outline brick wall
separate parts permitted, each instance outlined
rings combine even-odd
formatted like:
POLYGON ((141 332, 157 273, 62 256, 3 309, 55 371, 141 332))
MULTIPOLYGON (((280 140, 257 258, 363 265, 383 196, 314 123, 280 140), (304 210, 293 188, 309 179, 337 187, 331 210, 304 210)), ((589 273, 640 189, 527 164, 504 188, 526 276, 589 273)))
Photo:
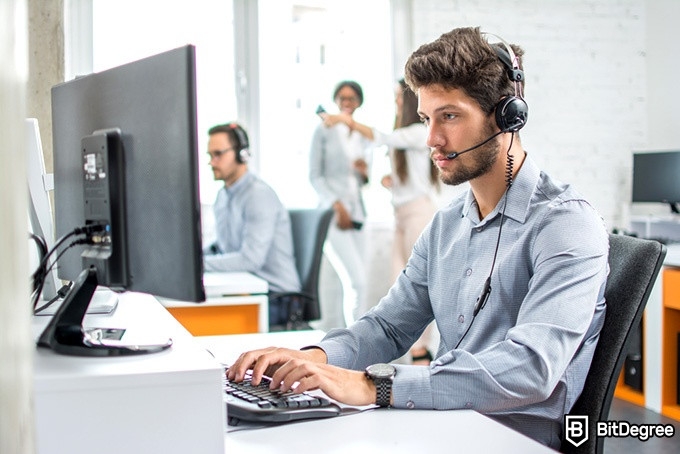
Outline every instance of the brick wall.
POLYGON ((643 0, 593 0, 573 1, 545 0, 513 1, 504 0, 456 1, 417 0, 413 9, 414 41, 417 45, 430 41, 452 28, 463 26, 478 26, 524 48, 525 52, 524 62, 527 79, 525 97, 530 109, 529 123, 520 133, 524 147, 544 170, 556 178, 573 184, 594 204, 610 228, 627 224, 632 159, 631 150, 644 148, 646 142, 645 49, 645 9, 643 0))
MULTIPOLYGON (((677 0, 477 0, 412 0, 412 28, 414 49, 455 27, 476 26, 525 48, 524 62, 527 79, 525 95, 530 111, 530 121, 521 133, 523 146, 544 170, 556 178, 574 185, 596 208, 605 220, 608 229, 628 227, 632 215, 667 213, 668 208, 660 204, 638 204, 632 207, 630 202, 632 159, 632 151, 655 149, 680 149, 680 124, 675 126, 680 94, 675 86, 680 64, 674 45, 680 4, 677 0)), ((385 265, 389 260, 392 231, 382 224, 369 228, 369 299, 377 303, 391 285, 385 265)))

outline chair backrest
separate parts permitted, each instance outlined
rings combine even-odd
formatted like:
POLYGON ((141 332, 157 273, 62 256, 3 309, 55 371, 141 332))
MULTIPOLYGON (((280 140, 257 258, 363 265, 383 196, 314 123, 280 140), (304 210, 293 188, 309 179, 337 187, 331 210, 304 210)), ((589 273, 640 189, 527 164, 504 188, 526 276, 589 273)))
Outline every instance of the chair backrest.
POLYGON ((607 420, 616 385, 628 351, 632 333, 638 329, 645 306, 662 265, 666 252, 666 247, 657 241, 645 240, 628 236, 609 234, 609 261, 610 269, 605 291, 605 297, 607 306, 605 319, 582 393, 572 409, 570 415, 588 416, 588 439, 577 447, 565 438, 560 448, 563 453, 603 453, 604 437, 596 437, 596 422, 607 420))
POLYGON ((307 321, 320 319, 320 307, 318 299, 318 292, 319 274, 324 244, 333 214, 333 209, 293 209, 289 210, 291 222, 296 265, 302 288, 302 294, 307 297, 303 315, 303 319, 307 321))

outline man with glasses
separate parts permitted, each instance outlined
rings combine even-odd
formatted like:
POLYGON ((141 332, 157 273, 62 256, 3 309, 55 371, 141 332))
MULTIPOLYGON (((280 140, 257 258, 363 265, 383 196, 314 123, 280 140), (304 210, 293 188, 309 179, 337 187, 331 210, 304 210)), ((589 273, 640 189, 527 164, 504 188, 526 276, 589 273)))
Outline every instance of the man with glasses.
POLYGON ((212 127, 209 131, 208 153, 215 180, 225 181, 218 194, 214 206, 216 241, 204 250, 204 271, 228 272, 243 271, 252 273, 268 282, 270 291, 269 310, 269 320, 270 330, 275 330, 285 326, 288 320, 290 305, 295 303, 286 297, 273 297, 275 293, 298 292, 301 287, 295 264, 290 220, 288 212, 282 204, 274 190, 266 183, 248 170, 249 148, 247 132, 239 125, 233 122, 212 127))

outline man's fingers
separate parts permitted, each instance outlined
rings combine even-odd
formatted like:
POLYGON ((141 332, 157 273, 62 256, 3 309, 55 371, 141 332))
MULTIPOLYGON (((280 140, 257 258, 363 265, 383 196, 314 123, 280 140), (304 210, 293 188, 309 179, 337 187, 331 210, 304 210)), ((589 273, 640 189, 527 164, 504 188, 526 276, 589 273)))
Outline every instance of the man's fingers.
POLYGON ((228 379, 233 380, 238 382, 243 380, 248 370, 254 368, 258 360, 267 352, 274 349, 272 348, 257 350, 242 353, 239 357, 229 368, 227 375, 228 379))

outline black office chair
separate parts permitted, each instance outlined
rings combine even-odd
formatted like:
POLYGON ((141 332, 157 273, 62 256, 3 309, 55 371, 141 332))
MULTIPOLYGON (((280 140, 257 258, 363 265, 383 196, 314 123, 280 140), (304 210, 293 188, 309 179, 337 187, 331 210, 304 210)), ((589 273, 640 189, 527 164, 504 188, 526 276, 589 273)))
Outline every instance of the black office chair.
POLYGON ((631 335, 639 326, 644 309, 666 254, 666 247, 657 241, 645 240, 628 236, 610 234, 609 264, 610 270, 605 291, 607 307, 605 319, 583 391, 570 412, 570 415, 588 416, 588 439, 577 447, 563 437, 561 453, 603 453, 604 437, 596 437, 596 421, 607 421, 615 389, 629 346, 631 335))
POLYGON ((307 322, 320 319, 321 313, 318 293, 319 276, 324 244, 333 214, 333 209, 291 209, 289 212, 293 239, 296 267, 301 283, 301 292, 276 293, 277 297, 288 296, 290 303, 288 323, 280 329, 292 330, 309 329, 307 322))

